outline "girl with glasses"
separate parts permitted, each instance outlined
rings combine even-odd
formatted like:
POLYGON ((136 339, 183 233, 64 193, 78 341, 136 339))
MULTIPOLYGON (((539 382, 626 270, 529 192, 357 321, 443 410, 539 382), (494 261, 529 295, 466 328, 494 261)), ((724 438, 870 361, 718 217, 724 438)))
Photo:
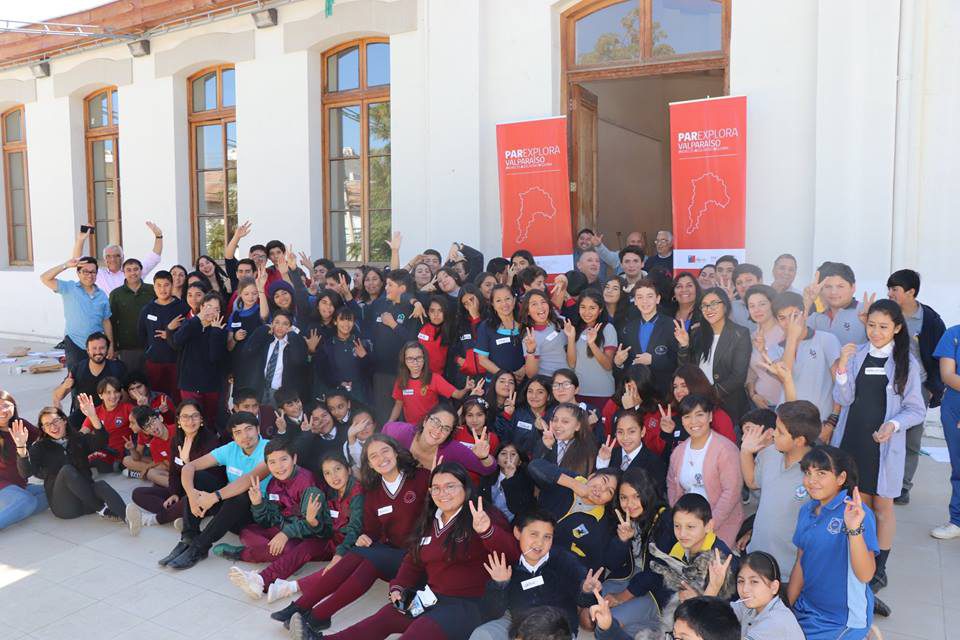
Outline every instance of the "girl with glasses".
POLYGON ((441 374, 432 372, 427 351, 420 342, 407 342, 400 351, 397 377, 393 390, 394 406, 387 421, 392 423, 402 415, 407 422, 415 424, 419 422, 429 409, 437 403, 441 397, 461 399, 474 387, 473 382, 468 380, 464 388, 458 389, 451 385, 441 374))

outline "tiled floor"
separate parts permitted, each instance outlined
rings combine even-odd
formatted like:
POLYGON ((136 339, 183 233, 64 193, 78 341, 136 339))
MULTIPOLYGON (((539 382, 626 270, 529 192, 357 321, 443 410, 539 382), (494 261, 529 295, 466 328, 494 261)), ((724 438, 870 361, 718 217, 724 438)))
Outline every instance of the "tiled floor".
MULTIPOLYGON (((184 573, 159 568, 155 562, 176 544, 176 533, 170 526, 145 528, 138 538, 130 537, 125 527, 89 516, 73 521, 57 520, 47 511, 0 532, 0 640, 34 639, 104 640, 121 637, 139 640, 221 638, 237 640, 287 637, 281 626, 268 617, 269 611, 286 606, 286 600, 269 606, 264 600, 251 601, 226 579, 230 563, 214 556, 184 573)), ((923 457, 910 506, 897 508, 899 525, 896 542, 889 563, 890 585, 879 594, 894 609, 893 615, 878 624, 886 640, 920 639, 935 640, 960 638, 960 591, 947 584, 950 576, 960 576, 960 541, 939 542, 928 536, 929 528, 944 521, 950 467, 923 457)), ((49 390, 60 380, 60 374, 12 375, 0 366, 0 387, 15 394, 25 417, 35 416, 40 407, 49 402, 49 390)), ((341 629, 379 608, 385 599, 385 584, 379 583, 363 598, 334 617, 335 629, 341 629)), ((126 499, 138 482, 113 475, 109 480, 126 499)), ((0 354, 12 346, 26 343, 0 340, 0 354)), ((928 446, 943 446, 943 440, 928 439, 928 446)), ((301 574, 313 571, 320 566, 312 563, 301 574)), ((46 349, 50 345, 29 345, 46 349)))

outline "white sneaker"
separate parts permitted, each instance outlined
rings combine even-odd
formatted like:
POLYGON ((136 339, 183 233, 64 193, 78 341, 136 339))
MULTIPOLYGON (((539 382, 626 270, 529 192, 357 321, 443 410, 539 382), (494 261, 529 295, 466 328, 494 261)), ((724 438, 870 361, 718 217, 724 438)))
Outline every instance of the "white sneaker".
POLYGON ((237 586, 253 599, 260 599, 263 595, 263 579, 256 571, 245 571, 235 566, 230 568, 228 575, 231 582, 237 586))
POLYGON ((935 528, 930 531, 930 535, 935 538, 944 540, 956 538, 960 537, 960 527, 952 523, 949 522, 945 524, 935 528))
POLYGON ((137 505, 131 502, 132 503, 127 504, 125 512, 127 525, 128 525, 131 536, 138 536, 143 525, 143 512, 137 505))
POLYGON ((177 518, 176 518, 173 524, 174 527, 177 532, 182 532, 184 524, 184 519, 181 517, 177 518))
POLYGON ((299 593, 299 586, 297 581, 289 581, 281 579, 277 579, 269 585, 267 595, 267 602, 272 603, 276 601, 299 593))

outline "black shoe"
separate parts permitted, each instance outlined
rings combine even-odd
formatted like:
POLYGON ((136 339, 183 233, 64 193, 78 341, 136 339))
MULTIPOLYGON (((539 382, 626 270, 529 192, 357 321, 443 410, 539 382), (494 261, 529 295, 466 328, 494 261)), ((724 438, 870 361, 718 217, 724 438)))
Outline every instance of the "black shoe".
POLYGON ((908 505, 910 502, 910 496, 909 491, 903 491, 900 496, 899 496, 892 501, 896 505, 908 505))
POLYGON ((200 561, 206 558, 208 553, 191 545, 184 552, 168 563, 167 567, 174 569, 181 570, 190 568, 196 565, 200 561))
POLYGON ((289 629, 290 621, 294 614, 300 613, 298 614, 306 615, 309 610, 298 607, 295 603, 291 603, 284 608, 270 614, 271 619, 282 622, 285 628, 289 629))
POLYGON ((875 593, 879 592, 882 589, 887 586, 888 582, 888 578, 886 573, 885 572, 877 572, 872 579, 869 584, 870 589, 875 593))
POLYGON ((189 548, 189 542, 180 541, 168 555, 158 561, 159 566, 167 566, 170 562, 176 558, 189 548))
POLYGON ((888 605, 878 598, 875 598, 874 607, 874 615, 882 617, 888 617, 891 615, 892 611, 888 605))
POLYGON ((309 614, 305 614, 295 613, 291 618, 289 627, 291 640, 320 640, 323 636, 322 630, 318 629, 312 618, 309 614))

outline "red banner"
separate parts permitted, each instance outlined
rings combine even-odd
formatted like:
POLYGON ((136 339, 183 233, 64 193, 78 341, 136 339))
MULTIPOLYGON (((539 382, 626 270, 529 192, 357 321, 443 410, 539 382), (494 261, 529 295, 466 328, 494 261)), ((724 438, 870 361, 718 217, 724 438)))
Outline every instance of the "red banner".
POLYGON ((508 257, 517 249, 527 249, 533 254, 537 264, 551 274, 563 273, 573 268, 568 167, 566 117, 500 124, 496 126, 501 213, 502 243, 503 256, 508 257))
POLYGON ((670 103, 672 216, 674 239, 674 270, 697 270, 725 254, 730 254, 743 261, 745 257, 746 104, 746 97, 739 96, 670 103))

